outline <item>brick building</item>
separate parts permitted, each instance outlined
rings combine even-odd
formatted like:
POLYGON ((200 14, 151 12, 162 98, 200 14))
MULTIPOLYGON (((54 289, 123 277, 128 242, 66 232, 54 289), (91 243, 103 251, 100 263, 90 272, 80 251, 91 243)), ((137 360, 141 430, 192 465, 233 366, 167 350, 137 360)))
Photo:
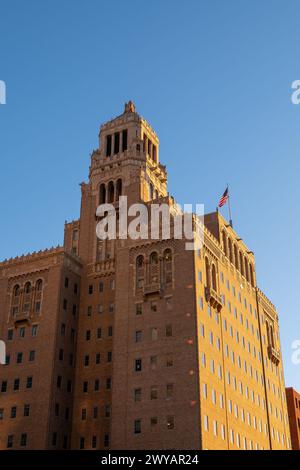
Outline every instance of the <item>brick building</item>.
POLYGON ((96 209, 100 203, 112 203, 118 212, 120 194, 128 197, 128 206, 137 202, 166 202, 172 211, 177 206, 168 194, 166 168, 160 163, 158 137, 148 123, 135 112, 134 104, 128 102, 123 114, 101 126, 98 149, 92 153, 88 183, 81 183, 81 218, 65 225, 64 246, 4 261, 0 265, 0 338, 7 343, 7 365, 0 367, 0 448, 57 449, 290 449, 290 440, 277 312, 274 306, 257 287, 254 255, 234 230, 218 212, 207 214, 204 220, 204 245, 200 250, 186 251, 184 239, 100 240, 96 235, 96 209))
POLYGON ((297 391, 290 387, 286 388, 286 392, 288 412, 290 428, 292 450, 300 450, 300 395, 297 391))

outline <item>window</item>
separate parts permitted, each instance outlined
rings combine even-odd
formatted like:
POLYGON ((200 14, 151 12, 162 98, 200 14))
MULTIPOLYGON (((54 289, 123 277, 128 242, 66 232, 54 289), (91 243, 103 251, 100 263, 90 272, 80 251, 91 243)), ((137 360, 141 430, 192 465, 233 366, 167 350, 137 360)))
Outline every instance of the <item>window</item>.
POLYGON ((139 372, 140 371, 142 370, 142 360, 140 359, 136 359, 135 362, 135 371, 139 372))
POLYGON ((81 420, 86 420, 87 415, 87 411, 86 408, 83 408, 81 411, 81 420))
POLYGON ((89 285, 88 288, 88 294, 91 295, 93 294, 93 285, 89 285))
POLYGON ((158 332, 157 328, 151 328, 151 337, 152 341, 156 341, 158 338, 158 332))
POLYGON ((92 448, 96 448, 97 446, 97 436, 93 435, 92 438, 92 448))
POLYGON ((33 325, 32 328, 32 336, 35 337, 37 336, 38 329, 38 325, 33 325))
POLYGON ((5 380, 6 381, 2 381, 1 388, 1 392, 4 393, 7 391, 7 381, 5 380))
POLYGON ((99 282, 99 284, 98 289, 101 294, 104 290, 104 286, 103 282, 99 282))
POLYGON ((18 391, 20 386, 20 379, 15 379, 14 382, 13 390, 16 391, 18 391))
POLYGON ((97 328, 97 339, 101 339, 102 335, 102 329, 101 328, 97 328))
POLYGON ((151 386, 150 393, 150 399, 152 400, 156 400, 158 397, 158 388, 155 386, 151 386))
POLYGON ((62 376, 58 375, 57 378, 57 388, 61 388, 62 382, 62 376))
POLYGON ((68 277, 65 277, 64 287, 67 288, 68 288, 69 284, 69 280, 68 277))
POLYGON ((62 361, 63 361, 64 357, 64 350, 63 349, 59 349, 59 360, 62 361))
POLYGON ((13 329, 9 329, 7 334, 7 338, 8 340, 12 340, 13 338, 13 329))
POLYGON ((106 379, 106 389, 109 390, 111 389, 111 378, 110 377, 106 379))
POLYGON ((89 382, 85 381, 83 383, 83 392, 86 393, 88 392, 88 383, 89 382))
POLYGON ((137 330, 135 333, 135 342, 137 343, 142 341, 142 332, 141 330, 137 330))
POLYGON ((151 417, 150 421, 150 425, 152 429, 153 428, 157 426, 158 422, 158 418, 156 417, 151 417))
POLYGON ((135 420, 134 423, 134 433, 136 434, 140 434, 141 432, 141 420, 139 419, 137 420, 135 420))
POLYGON ((14 406, 12 407, 11 408, 11 412, 10 417, 12 418, 16 418, 17 412, 17 408, 18 407, 14 406))
POLYGON ((101 357, 100 353, 96 353, 96 362, 95 360, 96 364, 100 364, 101 358, 101 357))
POLYGON ((108 328, 108 337, 112 337, 113 335, 113 328, 114 327, 110 326, 108 328))
POLYGON ((55 416, 58 417, 59 415, 60 406, 59 403, 55 403, 55 416))
POLYGON ((20 442, 20 446, 25 447, 27 444, 27 435, 26 433, 22 433, 21 436, 20 442))
POLYGON ((108 351, 107 356, 107 362, 112 362, 112 351, 108 351))
POLYGON ((122 132, 122 150, 123 152, 127 150, 127 142, 128 136, 127 129, 124 129, 122 132))
POLYGON ((98 408, 99 407, 95 406, 93 408, 93 418, 96 419, 98 418, 98 408))
POLYGON ((175 423, 174 416, 167 416, 166 421, 168 431, 169 430, 170 430, 174 429, 175 425, 175 423))
POLYGON ((32 388, 32 384, 33 380, 32 376, 28 376, 30 377, 27 377, 26 386, 27 389, 31 389, 32 388))
POLYGON ((89 366, 89 355, 85 355, 84 360, 84 365, 85 367, 89 366))
POLYGON ((111 414, 111 410, 110 405, 105 405, 104 410, 104 417, 109 418, 111 414))
POLYGON ((171 337, 173 334, 172 329, 172 325, 167 325, 166 328, 166 337, 171 337))
POLYGON ((108 447, 109 445, 109 435, 110 434, 106 433, 104 435, 104 447, 108 447))
POLYGON ((85 447, 85 439, 84 437, 80 437, 80 444, 79 446, 82 451, 85 447))
POLYGON ((18 353, 17 354, 17 361, 16 359, 17 364, 21 364, 23 359, 23 354, 24 353, 20 352, 18 353))
POLYGON ((24 338, 25 336, 25 327, 21 327, 19 331, 19 337, 24 338))
POLYGON ((174 388, 174 384, 172 383, 168 383, 166 386, 166 395, 167 399, 172 398, 173 396, 174 388))
POLYGON ((94 391, 99 391, 100 386, 100 382, 99 379, 96 379, 94 383, 94 391))
POLYGON ((13 435, 8 435, 7 442, 7 448, 12 448, 13 446, 13 435))
POLYGON ((150 366, 152 370, 155 370, 157 366, 157 356, 151 356, 150 359, 150 366))
POLYGON ((67 310, 67 303, 68 305, 67 299, 63 299, 63 309, 66 310, 67 310))
POLYGON ((87 316, 91 316, 92 314, 92 306, 88 306, 87 309, 87 316))
POLYGON ((136 315, 142 315, 142 304, 140 303, 138 304, 136 304, 136 315))
POLYGON ((141 392, 142 394, 141 388, 138 388, 134 390, 134 401, 137 402, 141 401, 141 392))
POLYGON ((172 367, 174 363, 173 359, 173 355, 172 354, 168 354, 166 357, 166 367, 172 367))

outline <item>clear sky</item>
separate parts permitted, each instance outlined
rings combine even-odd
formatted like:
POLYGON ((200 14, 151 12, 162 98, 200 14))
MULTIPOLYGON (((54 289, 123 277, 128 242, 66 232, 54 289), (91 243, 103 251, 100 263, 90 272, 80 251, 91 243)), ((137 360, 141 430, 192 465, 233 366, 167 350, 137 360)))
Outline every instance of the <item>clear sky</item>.
POLYGON ((0 203, 1 222, 0 241, 0 259, 63 243, 63 221, 79 217, 80 182, 87 179, 90 153, 97 145, 99 125, 123 111, 124 102, 132 98, 140 113, 150 122, 159 135, 161 161, 168 167, 170 192, 182 203, 204 202, 207 211, 214 210, 226 183, 230 183, 234 224, 236 229, 256 255, 257 276, 260 286, 278 307, 285 364, 286 384, 300 389, 300 365, 293 365, 291 343, 300 337, 299 233, 300 107, 291 103, 291 83, 300 77, 300 55, 299 1, 257 0, 182 0, 72 1, 0 0, 0 78, 7 84, 7 105, 0 105, 0 146, 1 168, 0 203))

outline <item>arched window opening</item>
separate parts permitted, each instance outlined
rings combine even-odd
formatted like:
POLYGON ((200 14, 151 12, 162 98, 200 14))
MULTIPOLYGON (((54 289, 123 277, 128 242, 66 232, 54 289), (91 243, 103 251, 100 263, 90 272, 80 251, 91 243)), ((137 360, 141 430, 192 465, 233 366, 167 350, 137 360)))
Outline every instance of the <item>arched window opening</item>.
POLYGON ((150 256, 150 264, 153 265, 154 265, 158 264, 158 256, 156 252, 152 252, 150 256))
POLYGON ((273 348, 275 347, 274 338, 273 327, 274 326, 270 325, 270 344, 273 348))
POLYGON ((166 249, 164 252, 164 259, 168 262, 172 261, 172 253, 171 249, 166 249))
POLYGON ((25 294, 30 294, 31 290, 31 283, 29 282, 28 281, 25 285, 24 290, 25 294))
POLYGON ((228 243, 229 259, 232 264, 233 262, 233 255, 232 242, 230 238, 228 238, 228 243))
POLYGON ((100 204, 104 204, 106 201, 106 189, 105 184, 101 184, 100 186, 99 193, 99 202, 100 204))
POLYGON ((239 256, 240 258, 240 271, 243 276, 244 274, 244 262, 242 253, 240 252, 239 256))
POLYGON ((163 255, 164 262, 165 276, 165 280, 167 284, 170 284, 172 281, 173 276, 172 275, 172 253, 171 249, 166 249, 164 252, 164 257, 163 255))
POLYGON ((136 263, 137 268, 139 269, 143 267, 144 263, 144 259, 143 255, 139 255, 137 258, 136 263))
POLYGON ((144 283, 144 259, 143 255, 139 255, 136 259, 136 285, 138 289, 143 287, 144 283))
POLYGON ((249 264, 250 276, 250 281, 253 288, 255 285, 254 280, 254 276, 253 267, 251 263, 249 264))
POLYGON ((206 283, 207 287, 210 287, 211 283, 210 272, 210 268, 208 259, 206 256, 205 260, 205 264, 206 278, 206 283))
POLYGON ((19 297, 20 293, 20 287, 19 285, 15 285, 13 289, 13 297, 19 297))
POLYGON ((249 282, 249 276, 248 261, 246 257, 245 258, 245 276, 247 281, 249 282))
POLYGON ((225 233, 224 231, 222 235, 223 237, 223 248, 225 256, 228 256, 227 238, 225 233))
POLYGON ((234 244, 234 262, 236 269, 239 269, 239 263, 238 254, 238 250, 236 244, 234 244))
POLYGON ((216 268, 214 264, 212 264, 212 287, 216 292, 217 290, 217 283, 216 268))
POLYGON ((120 179, 117 180, 116 189, 116 200, 118 201, 120 196, 122 195, 122 180, 120 179))
POLYGON ((114 184, 111 180, 108 185, 108 203, 113 203, 114 201, 114 184))
POLYGON ((43 281, 40 279, 39 279, 36 284, 36 291, 41 291, 43 287, 43 281))

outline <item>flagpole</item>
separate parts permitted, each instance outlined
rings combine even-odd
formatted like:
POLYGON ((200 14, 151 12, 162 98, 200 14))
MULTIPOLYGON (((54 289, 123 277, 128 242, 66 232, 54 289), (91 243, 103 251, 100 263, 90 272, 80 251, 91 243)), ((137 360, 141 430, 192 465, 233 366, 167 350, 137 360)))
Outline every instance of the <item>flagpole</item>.
POLYGON ((232 215, 231 208, 230 197, 229 184, 227 184, 228 194, 228 201, 229 217, 229 223, 232 228, 233 228, 232 215))

